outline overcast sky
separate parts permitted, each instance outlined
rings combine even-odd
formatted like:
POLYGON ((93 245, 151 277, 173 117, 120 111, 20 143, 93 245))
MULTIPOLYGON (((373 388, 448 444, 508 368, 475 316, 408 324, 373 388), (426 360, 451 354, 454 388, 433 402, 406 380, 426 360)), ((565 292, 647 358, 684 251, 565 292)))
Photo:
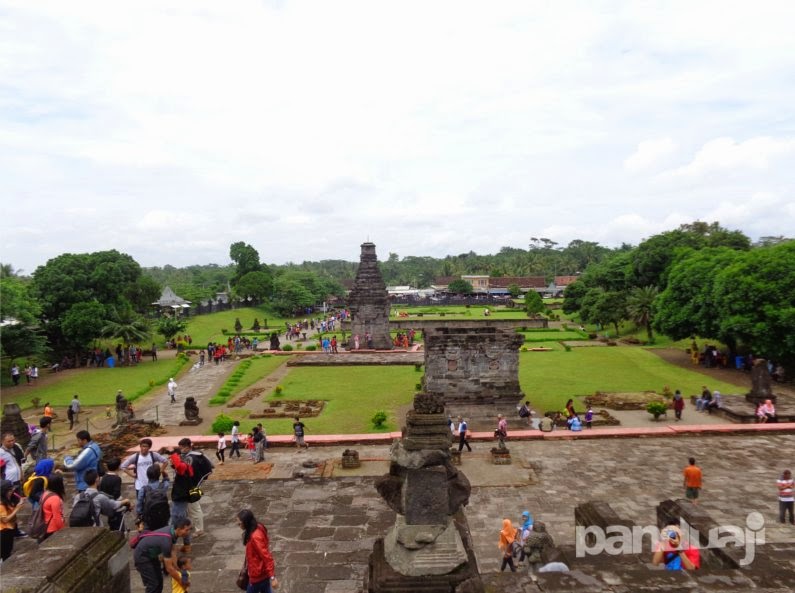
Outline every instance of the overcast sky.
POLYGON ((696 2, 438 1, 158 1, 0 0, 0 259, 28 273, 60 253, 116 249, 131 254, 142 266, 229 263, 229 244, 240 240, 252 244, 266 263, 327 259, 358 260, 360 242, 376 242, 379 257, 496 252, 503 246, 527 248, 531 237, 547 237, 564 245, 576 238, 617 246, 699 219, 741 230, 754 239, 766 235, 795 236, 795 1, 696 2))

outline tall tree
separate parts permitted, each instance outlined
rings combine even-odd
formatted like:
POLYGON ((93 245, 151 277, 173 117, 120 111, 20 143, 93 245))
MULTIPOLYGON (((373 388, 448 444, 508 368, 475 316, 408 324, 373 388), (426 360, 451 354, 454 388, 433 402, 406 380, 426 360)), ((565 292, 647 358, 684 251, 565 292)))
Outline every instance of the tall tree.
POLYGON ((236 270, 231 283, 235 284, 246 274, 250 272, 262 271, 262 267, 259 254, 255 248, 248 244, 243 242, 235 242, 230 247, 230 258, 236 265, 236 270))
POLYGON ((627 311, 632 320, 639 326, 644 327, 646 330, 649 342, 653 342, 654 339, 652 326, 654 303, 658 290, 656 286, 648 286, 644 287, 636 287, 630 293, 627 302, 627 311))

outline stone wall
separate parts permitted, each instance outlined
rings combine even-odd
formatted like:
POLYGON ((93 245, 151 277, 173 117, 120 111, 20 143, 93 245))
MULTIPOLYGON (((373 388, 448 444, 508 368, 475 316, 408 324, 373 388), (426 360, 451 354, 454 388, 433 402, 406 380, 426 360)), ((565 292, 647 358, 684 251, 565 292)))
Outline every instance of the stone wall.
POLYGON ((424 391, 442 396, 445 404, 487 404, 514 405, 525 397, 520 388, 518 376, 519 350, 525 338, 515 332, 513 328, 479 322, 462 323, 458 322, 449 327, 442 322, 435 327, 425 327, 425 382, 424 391))
POLYGON ((365 337, 368 333, 372 338, 372 346, 376 349, 392 350, 393 346, 389 330, 389 299, 385 284, 378 268, 375 244, 367 242, 361 245, 360 263, 353 287, 348 298, 348 308, 351 314, 350 335, 348 346, 349 351, 354 349, 354 335, 358 335, 360 348, 369 348, 365 337))
POLYGON ((61 530, 46 540, 39 546, 32 545, 22 546, 2 565, 2 593, 129 593, 131 589, 130 560, 131 551, 121 534, 102 528, 76 528, 61 530))

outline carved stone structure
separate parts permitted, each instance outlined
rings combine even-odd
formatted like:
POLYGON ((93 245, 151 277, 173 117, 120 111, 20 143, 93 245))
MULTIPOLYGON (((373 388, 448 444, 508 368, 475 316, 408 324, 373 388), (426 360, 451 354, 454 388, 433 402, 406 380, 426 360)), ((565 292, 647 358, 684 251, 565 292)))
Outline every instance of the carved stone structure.
POLYGON ((426 327, 424 336, 425 358, 425 391, 442 397, 445 404, 492 404, 513 406, 525 397, 520 388, 518 375, 519 351, 524 339, 510 324, 505 325, 488 322, 456 323, 447 327, 443 322, 435 327, 426 327))
POLYGON ((350 338, 348 342, 348 350, 354 350, 354 336, 358 335, 360 348, 366 348, 370 347, 366 339, 367 334, 371 337, 371 347, 377 349, 391 350, 393 346, 389 329, 389 299, 385 284, 378 268, 375 247, 374 243, 366 242, 361 245, 360 265, 347 303, 351 315, 350 328, 350 338))
POLYGON ((2 591, 10 593, 50 593, 61 592, 98 593, 129 593, 131 589, 131 551, 126 540, 121 534, 98 527, 85 527, 77 529, 65 529, 58 531, 38 546, 33 542, 15 546, 14 554, 2 565, 2 591))
POLYGON ((370 593, 421 591, 429 593, 482 592, 483 586, 477 570, 468 527, 462 509, 468 502, 471 487, 467 478, 452 465, 450 458, 451 437, 441 398, 425 393, 415 395, 414 409, 408 412, 402 440, 394 444, 391 453, 390 473, 375 482, 378 492, 398 515, 395 524, 383 539, 377 541, 370 559, 368 589, 370 593))
POLYGON ((280 348, 280 341, 277 332, 272 332, 270 338, 270 349, 273 350, 279 350, 280 348))
POLYGON ((353 469, 361 467, 361 460, 360 462, 358 451, 354 450, 346 449, 343 453, 341 463, 342 467, 346 469, 353 469))
POLYGON ((772 391, 772 380, 768 368, 766 359, 756 358, 751 370, 752 390, 746 397, 747 400, 755 404, 770 399, 775 403, 776 397, 772 391))
POLYGON ((186 420, 180 422, 180 426, 194 426, 199 424, 203 421, 199 416, 199 409, 194 397, 187 397, 184 406, 184 411, 186 420))
POLYGON ((20 408, 16 403, 4 404, 2 419, 0 423, 0 434, 13 433, 19 446, 24 448, 28 443, 30 439, 30 435, 27 424, 22 417, 20 408))

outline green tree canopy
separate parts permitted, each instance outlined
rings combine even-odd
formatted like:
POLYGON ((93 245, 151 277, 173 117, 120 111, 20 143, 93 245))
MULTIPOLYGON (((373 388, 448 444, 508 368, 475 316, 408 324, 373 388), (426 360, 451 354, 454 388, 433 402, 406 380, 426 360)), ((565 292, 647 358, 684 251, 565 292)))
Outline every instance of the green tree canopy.
POLYGON ((539 293, 531 289, 526 292, 524 302, 525 300, 525 308, 528 315, 536 315, 541 313, 544 309, 543 300, 539 293))
POLYGON ((178 334, 182 334, 187 328, 187 321, 180 317, 174 317, 168 316, 160 319, 157 324, 157 333, 163 335, 166 340, 170 340, 178 334))
POLYGON ((467 295, 472 294, 473 290, 472 285, 465 280, 461 279, 456 279, 449 283, 447 288, 448 292, 455 294, 467 295))
POLYGON ((269 272, 257 271, 253 271, 245 274, 237 283, 234 290, 237 295, 244 298, 249 297, 257 299, 264 299, 272 292, 273 286, 273 280, 269 272))
POLYGON ((230 247, 230 259, 235 262, 236 268, 232 283, 235 284, 244 276, 250 272, 262 271, 263 266, 260 262, 260 258, 259 254, 255 248, 248 244, 243 242, 235 242, 230 247))
POLYGON ((136 344, 147 341, 151 334, 151 329, 147 320, 135 312, 131 306, 122 306, 108 307, 108 317, 105 321, 101 329, 101 335, 104 337, 119 339, 125 344, 136 344))
POLYGON ((637 325, 645 328, 650 343, 654 338, 653 334, 652 323, 654 311, 654 302, 658 294, 658 290, 656 286, 647 286, 633 288, 627 300, 627 312, 629 316, 637 325))
POLYGON ((589 290, 582 300, 580 311, 580 318, 585 322, 605 326, 609 324, 613 325, 617 336, 619 332, 619 325, 627 316, 627 297, 624 291, 606 291, 600 288, 589 290))

